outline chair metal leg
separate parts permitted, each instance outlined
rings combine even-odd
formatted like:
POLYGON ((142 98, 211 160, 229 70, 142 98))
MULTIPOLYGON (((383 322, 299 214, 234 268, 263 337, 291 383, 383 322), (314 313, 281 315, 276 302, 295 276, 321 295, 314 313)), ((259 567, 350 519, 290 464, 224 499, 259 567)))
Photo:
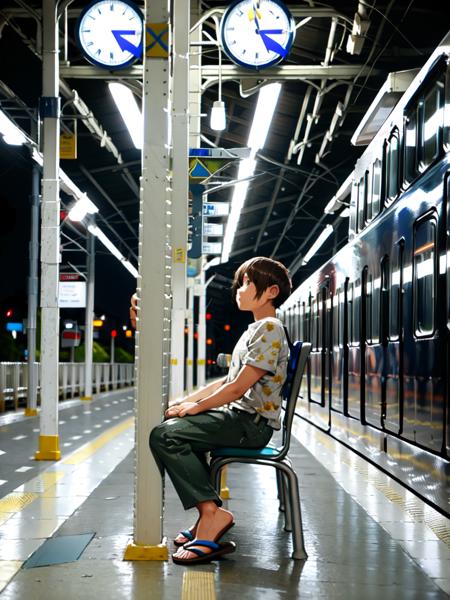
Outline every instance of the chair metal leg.
POLYGON ((284 529, 288 532, 292 532, 292 510, 290 494, 289 489, 289 482, 287 476, 281 472, 280 474, 283 487, 283 492, 285 500, 285 508, 284 515, 285 517, 284 522, 284 529))
POLYGON ((284 512, 285 510, 285 486, 283 481, 281 472, 277 469, 276 470, 277 492, 277 496, 279 500, 279 511, 284 512))
POLYGON ((293 537, 293 549, 292 557, 293 559, 302 560, 307 559, 307 554, 305 549, 304 542, 302 523, 299 492, 297 475, 293 469, 287 465, 285 465, 283 470, 289 482, 289 493, 291 514, 293 525, 292 533, 293 537))

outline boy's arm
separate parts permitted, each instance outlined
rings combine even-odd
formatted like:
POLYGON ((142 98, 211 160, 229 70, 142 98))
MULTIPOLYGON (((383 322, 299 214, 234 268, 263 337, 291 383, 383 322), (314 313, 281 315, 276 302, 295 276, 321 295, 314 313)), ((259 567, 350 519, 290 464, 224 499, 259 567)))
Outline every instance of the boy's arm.
POLYGON ((267 371, 251 365, 244 365, 241 369, 236 378, 232 381, 224 384, 216 391, 195 403, 187 402, 180 405, 180 410, 176 416, 195 415, 224 405, 239 399, 243 396, 245 392, 255 384, 267 371))
POLYGON ((187 402, 197 402, 202 399, 212 394, 225 383, 227 377, 223 377, 219 379, 212 382, 207 385, 202 387, 198 390, 184 397, 180 400, 175 400, 173 405, 181 404, 187 402))
POLYGON ((189 395, 185 397, 180 400, 176 399, 171 403, 169 407, 165 412, 165 417, 168 418, 178 416, 179 411, 181 406, 185 403, 194 403, 212 394, 224 384, 226 380, 226 376, 203 387, 189 395))

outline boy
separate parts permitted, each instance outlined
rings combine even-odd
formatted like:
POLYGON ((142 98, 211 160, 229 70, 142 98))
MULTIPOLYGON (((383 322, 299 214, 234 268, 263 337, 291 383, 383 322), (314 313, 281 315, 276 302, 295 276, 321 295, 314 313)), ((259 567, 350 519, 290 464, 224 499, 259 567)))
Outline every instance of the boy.
POLYGON ((279 262, 262 256, 248 260, 240 266, 235 275, 232 290, 239 309, 252 312, 255 320, 242 335, 233 352, 228 376, 201 389, 168 408, 165 415, 168 419, 150 433, 150 447, 161 471, 166 470, 173 483, 185 509, 196 507, 200 516, 194 526, 178 535, 174 543, 180 547, 172 557, 177 564, 194 564, 209 562, 235 550, 234 543, 217 543, 234 524, 233 513, 221 508, 222 502, 210 482, 208 466, 205 459, 205 453, 224 446, 251 448, 261 448, 267 445, 274 430, 280 428, 281 390, 285 380, 289 351, 282 324, 276 317, 276 310, 290 294, 292 285, 287 269, 279 262))

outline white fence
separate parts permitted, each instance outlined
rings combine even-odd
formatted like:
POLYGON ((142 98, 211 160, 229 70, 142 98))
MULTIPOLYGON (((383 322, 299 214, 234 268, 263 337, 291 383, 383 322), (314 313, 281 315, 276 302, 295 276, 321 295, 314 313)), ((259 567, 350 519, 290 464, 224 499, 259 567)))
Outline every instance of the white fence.
MULTIPOLYGON (((0 412, 4 410, 7 404, 17 409, 21 399, 25 405, 27 395, 27 377, 28 365, 24 362, 0 362, 0 412)), ((111 390, 132 385, 134 381, 134 363, 93 363, 93 378, 92 385, 94 393, 111 390)), ((59 364, 59 392, 61 400, 84 395, 84 373, 85 367, 84 363, 69 363, 65 362, 59 364)), ((38 395, 40 388, 40 363, 35 363, 38 374, 38 395)))

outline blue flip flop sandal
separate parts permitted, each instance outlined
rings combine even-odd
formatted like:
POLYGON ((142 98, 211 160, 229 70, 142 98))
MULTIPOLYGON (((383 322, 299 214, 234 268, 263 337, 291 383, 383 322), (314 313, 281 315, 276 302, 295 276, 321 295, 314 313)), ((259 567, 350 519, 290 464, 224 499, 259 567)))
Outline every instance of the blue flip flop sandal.
POLYGON ((196 540, 184 545, 184 549, 195 554, 196 556, 192 558, 179 558, 172 554, 173 563, 183 565, 203 564, 211 561, 220 559, 223 556, 235 552, 236 548, 236 544, 233 542, 226 542, 218 543, 208 540, 196 540), (213 552, 207 553, 199 549, 198 546, 202 546, 211 549, 213 552))
MULTIPOLYGON (((181 541, 174 540, 174 545, 178 547, 183 546, 191 542, 195 539, 195 535, 189 530, 185 530, 178 532, 185 537, 188 541, 181 542, 181 541)), ((218 533, 213 541, 218 542, 225 534, 228 531, 234 526, 235 522, 233 521, 226 526, 218 533)), ((193 527, 194 531, 197 526, 198 522, 193 527)))
POLYGON ((185 544, 190 542, 194 540, 194 536, 192 532, 189 530, 181 530, 178 535, 182 535, 189 541, 177 541, 176 538, 173 542, 175 546, 180 547, 185 545, 185 544))

